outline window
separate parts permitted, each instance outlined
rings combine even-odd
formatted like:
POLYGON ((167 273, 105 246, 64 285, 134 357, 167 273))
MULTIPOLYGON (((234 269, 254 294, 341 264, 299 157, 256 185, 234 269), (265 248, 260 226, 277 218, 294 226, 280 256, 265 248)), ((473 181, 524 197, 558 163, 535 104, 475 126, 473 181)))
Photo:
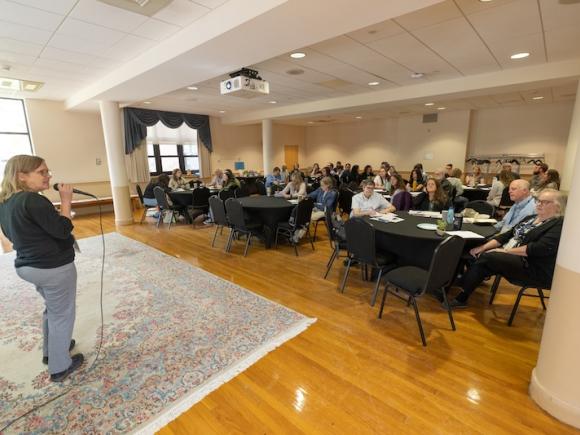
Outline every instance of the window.
POLYGON ((147 129, 147 144, 149 168, 151 175, 158 175, 162 173, 171 173, 172 169, 180 168, 183 172, 190 171, 194 174, 200 175, 200 169, 197 139, 197 131, 184 124, 179 129, 170 129, 159 123, 147 129))
POLYGON ((15 155, 24 154, 32 155, 32 148, 24 104, 23 100, 19 99, 0 98, 0 177, 3 176, 5 166, 7 161, 15 155))

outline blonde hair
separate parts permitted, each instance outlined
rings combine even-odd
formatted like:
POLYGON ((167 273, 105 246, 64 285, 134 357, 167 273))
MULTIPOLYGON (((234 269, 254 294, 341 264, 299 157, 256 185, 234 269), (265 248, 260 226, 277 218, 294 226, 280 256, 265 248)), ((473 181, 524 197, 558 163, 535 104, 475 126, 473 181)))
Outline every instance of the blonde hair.
POLYGON ((0 203, 7 201, 12 195, 19 191, 28 190, 27 186, 19 180, 18 174, 23 173, 27 174, 35 170, 45 162, 41 157, 28 155, 16 155, 9 159, 5 167, 4 176, 0 188, 0 203))

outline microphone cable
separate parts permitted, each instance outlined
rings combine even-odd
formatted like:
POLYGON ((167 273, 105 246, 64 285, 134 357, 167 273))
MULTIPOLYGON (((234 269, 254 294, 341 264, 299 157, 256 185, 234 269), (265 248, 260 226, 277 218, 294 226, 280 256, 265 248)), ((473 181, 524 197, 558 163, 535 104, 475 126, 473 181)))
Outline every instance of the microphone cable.
POLYGON ((13 424, 35 412, 49 404, 65 396, 75 388, 85 383, 87 375, 91 373, 94 370, 102 348, 104 335, 104 319, 103 298, 105 255, 106 247, 102 217, 102 207, 99 198, 94 195, 86 194, 83 191, 83 194, 93 197, 98 201, 97 204, 99 208, 99 225, 101 233, 102 247, 102 253, 100 279, 100 317, 101 321, 100 332, 100 337, 95 358, 92 363, 86 371, 79 373, 83 376, 76 382, 68 386, 65 391, 55 396, 36 406, 7 423, 4 427, 0 428, 0 434, 3 434, 5 430, 12 426, 13 424))

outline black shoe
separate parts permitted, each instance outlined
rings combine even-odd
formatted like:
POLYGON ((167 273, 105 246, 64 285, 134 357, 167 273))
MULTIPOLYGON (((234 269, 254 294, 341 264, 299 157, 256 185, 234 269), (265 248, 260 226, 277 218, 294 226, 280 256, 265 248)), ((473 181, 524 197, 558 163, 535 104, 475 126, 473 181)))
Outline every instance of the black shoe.
POLYGON ((62 382, 72 373, 77 369, 82 366, 84 360, 84 355, 79 353, 72 356, 72 361, 70 366, 65 370, 61 372, 49 375, 51 382, 62 382))
MULTIPOLYGON (((452 309, 464 309, 468 307, 467 303, 465 302, 460 301, 456 299, 453 300, 449 302, 449 304, 452 309)), ((444 304, 446 303, 442 303, 443 308, 447 310, 447 306, 444 304)))
MULTIPOLYGON (((69 352, 75 347, 76 343, 77 342, 73 339, 72 338, 69 347, 69 352)), ((48 356, 44 356, 42 359, 42 363, 46 365, 48 364, 48 356)))

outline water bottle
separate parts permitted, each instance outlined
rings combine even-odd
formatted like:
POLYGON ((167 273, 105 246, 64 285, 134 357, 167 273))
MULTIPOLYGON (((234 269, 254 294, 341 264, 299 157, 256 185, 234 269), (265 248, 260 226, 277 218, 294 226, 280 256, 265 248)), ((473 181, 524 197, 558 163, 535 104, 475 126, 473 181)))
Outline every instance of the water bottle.
POLYGON ((453 205, 451 204, 448 210, 447 217, 447 222, 448 226, 453 226, 454 218, 455 218, 454 209, 453 205))

